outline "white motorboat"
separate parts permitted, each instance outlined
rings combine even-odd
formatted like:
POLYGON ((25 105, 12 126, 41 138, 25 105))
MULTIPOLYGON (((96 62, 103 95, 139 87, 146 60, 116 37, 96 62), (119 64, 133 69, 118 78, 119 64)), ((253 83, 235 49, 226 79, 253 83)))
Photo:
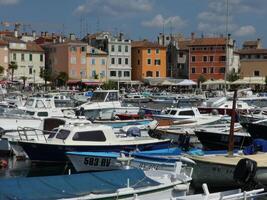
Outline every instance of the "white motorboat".
POLYGON ((116 116, 116 114, 126 113, 131 114, 137 114, 139 111, 139 107, 125 106, 123 106, 121 102, 119 100, 119 94, 117 90, 96 90, 93 94, 92 98, 91 98, 90 102, 83 104, 77 108, 81 115, 83 115, 88 119, 94 120, 95 119, 114 119, 116 116))
POLYGON ((88 151, 103 151, 112 152, 129 151, 133 151, 137 149, 141 150, 149 150, 167 148, 170 144, 170 140, 160 140, 152 138, 148 136, 121 136, 115 133, 112 127, 104 125, 88 124, 84 125, 67 125, 61 126, 52 132, 49 136, 47 140, 42 140, 34 141, 28 140, 8 141, 13 145, 20 145, 24 150, 32 161, 42 161, 63 162, 67 160, 65 153, 69 151, 85 152, 88 151))
POLYGON ((144 95, 137 93, 128 93, 130 94, 125 94, 123 98, 124 103, 125 102, 134 103, 146 103, 150 101, 150 99, 149 98, 144 96, 144 95))

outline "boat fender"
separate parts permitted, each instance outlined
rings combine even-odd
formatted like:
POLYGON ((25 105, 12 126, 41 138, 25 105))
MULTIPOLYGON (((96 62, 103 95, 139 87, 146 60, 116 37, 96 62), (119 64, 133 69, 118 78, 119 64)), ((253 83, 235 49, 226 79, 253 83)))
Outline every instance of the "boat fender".
POLYGON ((3 159, 1 160, 0 161, 0 168, 6 168, 8 165, 8 161, 3 159))
POLYGON ((219 111, 217 109, 213 109, 211 112, 212 115, 219 115, 219 111))
POLYGON ((234 180, 239 184, 246 184, 253 180, 254 176, 255 177, 257 169, 257 162, 253 160, 246 158, 242 159, 237 163, 237 164, 234 170, 233 177, 234 180))
POLYGON ((178 184, 180 185, 175 185, 173 188, 173 190, 178 191, 187 191, 189 189, 189 185, 187 184, 178 184))

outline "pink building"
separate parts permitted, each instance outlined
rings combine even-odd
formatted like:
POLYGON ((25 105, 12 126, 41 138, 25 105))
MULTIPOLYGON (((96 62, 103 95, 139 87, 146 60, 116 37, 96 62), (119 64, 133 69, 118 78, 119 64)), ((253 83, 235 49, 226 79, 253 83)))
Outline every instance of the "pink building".
POLYGON ((56 75, 60 73, 60 72, 64 72, 68 74, 69 78, 69 80, 71 80, 75 81, 75 80, 79 81, 84 78, 86 78, 86 50, 87 44, 80 41, 76 40, 75 35, 71 34, 69 39, 60 39, 59 42, 46 45, 44 47, 46 51, 46 56, 47 66, 51 68, 54 75, 55 74, 56 75))
POLYGON ((6 75, 8 67, 8 56, 9 58, 8 42, 4 41, 5 40, 0 40, 0 66, 4 67, 5 71, 4 71, 3 75, 6 75))

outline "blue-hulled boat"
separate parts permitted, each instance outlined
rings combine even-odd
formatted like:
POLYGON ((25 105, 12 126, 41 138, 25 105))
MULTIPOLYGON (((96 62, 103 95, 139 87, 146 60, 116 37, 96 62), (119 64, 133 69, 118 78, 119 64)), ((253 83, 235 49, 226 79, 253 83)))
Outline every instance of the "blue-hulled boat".
POLYGON ((95 152, 104 151, 109 152, 132 151, 139 150, 141 151, 146 150, 150 150, 166 148, 170 147, 171 143, 170 140, 161 140, 152 138, 148 136, 139 136, 137 137, 129 135, 125 136, 119 136, 115 134, 113 129, 109 126, 103 125, 88 124, 86 125, 81 125, 77 126, 73 125, 65 125, 58 128, 51 133, 49 137, 46 141, 26 141, 28 140, 10 141, 11 145, 20 145, 32 161, 49 161, 58 162, 67 161, 67 157, 65 155, 66 152, 71 151, 84 152, 91 151, 95 152))

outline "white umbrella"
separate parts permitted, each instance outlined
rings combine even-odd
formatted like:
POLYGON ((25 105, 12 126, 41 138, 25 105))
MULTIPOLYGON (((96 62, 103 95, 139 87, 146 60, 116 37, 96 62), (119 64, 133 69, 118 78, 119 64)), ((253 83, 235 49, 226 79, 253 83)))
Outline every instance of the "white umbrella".
POLYGON ((197 85, 197 83, 191 80, 187 79, 186 79, 182 81, 177 84, 177 85, 182 86, 188 86, 197 85))

